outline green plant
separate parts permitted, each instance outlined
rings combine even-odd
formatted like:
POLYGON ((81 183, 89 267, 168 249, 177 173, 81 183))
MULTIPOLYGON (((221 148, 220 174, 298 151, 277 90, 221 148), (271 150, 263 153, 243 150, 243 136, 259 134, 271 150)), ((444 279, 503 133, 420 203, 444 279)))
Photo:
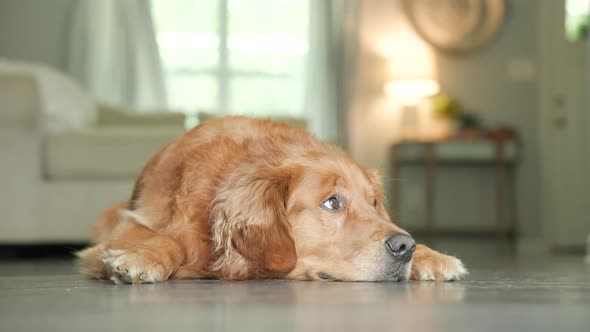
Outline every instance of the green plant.
POLYGON ((442 117, 446 117, 456 119, 462 112, 462 105, 455 99, 448 95, 443 93, 444 94, 439 94, 433 97, 431 101, 434 113, 438 116, 442 117))

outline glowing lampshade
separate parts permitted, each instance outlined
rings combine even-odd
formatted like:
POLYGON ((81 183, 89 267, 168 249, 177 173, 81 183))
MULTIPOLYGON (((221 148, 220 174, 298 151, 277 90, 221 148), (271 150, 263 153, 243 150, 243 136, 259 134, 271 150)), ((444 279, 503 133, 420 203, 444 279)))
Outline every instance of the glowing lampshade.
POLYGON ((397 80, 393 80, 385 85, 385 91, 388 96, 400 101, 405 105, 417 105, 423 98, 435 95, 439 92, 439 85, 436 81, 428 79, 401 79, 397 80))

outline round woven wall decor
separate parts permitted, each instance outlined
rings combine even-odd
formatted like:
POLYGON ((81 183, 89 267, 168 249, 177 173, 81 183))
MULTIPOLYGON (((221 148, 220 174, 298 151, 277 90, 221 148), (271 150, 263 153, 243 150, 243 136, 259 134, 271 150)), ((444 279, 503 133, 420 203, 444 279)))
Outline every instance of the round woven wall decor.
POLYGON ((451 52, 465 52, 474 50, 487 44, 496 33, 503 21, 506 8, 505 0, 402 0, 404 9, 411 23, 420 36, 433 46, 441 50, 451 52))

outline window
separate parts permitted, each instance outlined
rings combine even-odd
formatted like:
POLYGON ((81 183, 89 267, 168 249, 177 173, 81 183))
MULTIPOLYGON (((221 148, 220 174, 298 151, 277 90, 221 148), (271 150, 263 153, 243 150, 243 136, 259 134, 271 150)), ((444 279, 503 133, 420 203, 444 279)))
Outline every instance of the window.
POLYGON ((308 1, 286 0, 152 0, 152 8, 158 43, 163 60, 170 107, 190 113, 203 112, 234 114, 302 116, 303 108, 304 63, 307 52, 308 1))
POLYGON ((572 42, 581 40, 586 37, 590 19, 590 0, 566 0, 566 16, 565 20, 566 38, 572 42))

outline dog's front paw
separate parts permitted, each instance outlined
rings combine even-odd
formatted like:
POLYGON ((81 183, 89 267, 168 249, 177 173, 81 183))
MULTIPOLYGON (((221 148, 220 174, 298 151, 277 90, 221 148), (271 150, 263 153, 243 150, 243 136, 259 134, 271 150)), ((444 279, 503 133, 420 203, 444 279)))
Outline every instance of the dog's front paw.
POLYGON ((167 271, 164 265, 160 262, 146 256, 128 250, 108 249, 103 252, 100 258, 104 263, 112 281, 117 284, 126 283, 134 284, 143 283, 155 283, 165 281, 170 275, 172 271, 167 271))
POLYGON ((427 280, 448 281, 459 280, 466 276, 468 272, 460 260, 452 256, 442 254, 427 247, 422 245, 418 245, 414 254, 410 278, 412 280, 427 280))

